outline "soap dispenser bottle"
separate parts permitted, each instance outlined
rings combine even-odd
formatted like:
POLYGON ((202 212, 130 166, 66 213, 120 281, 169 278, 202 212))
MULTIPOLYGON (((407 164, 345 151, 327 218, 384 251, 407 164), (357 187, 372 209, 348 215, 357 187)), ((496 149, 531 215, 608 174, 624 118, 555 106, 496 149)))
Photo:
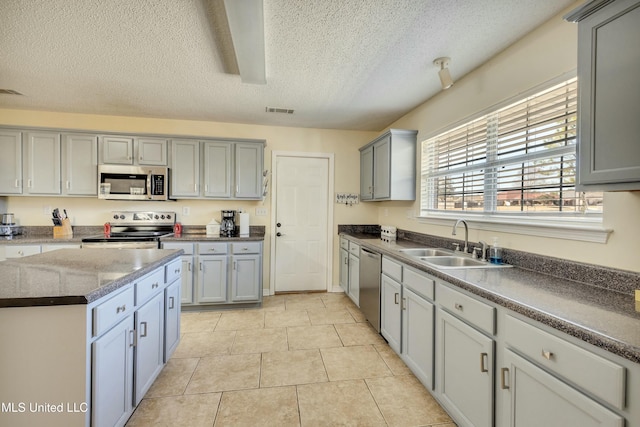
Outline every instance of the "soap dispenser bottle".
POLYGON ((502 248, 499 246, 498 237, 494 237, 493 239, 493 243, 490 248, 489 253, 489 259, 490 263, 497 264, 501 264, 503 263, 502 258, 502 248))

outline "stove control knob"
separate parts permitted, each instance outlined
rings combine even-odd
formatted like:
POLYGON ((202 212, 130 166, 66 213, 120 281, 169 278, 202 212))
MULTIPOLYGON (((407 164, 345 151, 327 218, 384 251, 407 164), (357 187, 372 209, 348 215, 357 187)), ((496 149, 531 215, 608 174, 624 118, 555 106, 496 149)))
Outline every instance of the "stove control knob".
POLYGON ((171 215, 169 214, 167 215, 166 216, 167 219, 171 219, 171 215))
POLYGON ((119 217, 116 213, 113 217, 113 219, 117 220, 119 217))
POLYGON ((160 218, 159 217, 158 215, 155 215, 155 218, 156 220, 160 218))
POLYGON ((125 219, 125 215, 121 214, 120 217, 121 220, 124 220, 125 219))
POLYGON ((160 218, 164 220, 165 219, 165 215, 161 215, 160 218))

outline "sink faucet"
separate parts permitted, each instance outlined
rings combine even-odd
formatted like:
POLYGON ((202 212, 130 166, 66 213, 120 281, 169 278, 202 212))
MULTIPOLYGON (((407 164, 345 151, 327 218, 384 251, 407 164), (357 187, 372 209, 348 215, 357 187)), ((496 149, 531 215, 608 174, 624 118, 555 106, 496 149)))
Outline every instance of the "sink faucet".
POLYGON ((468 226, 465 220, 459 219, 459 221, 458 219, 453 227, 452 235, 456 236, 456 230, 458 225, 461 223, 464 225, 465 231, 465 237, 463 253, 468 253, 468 226))

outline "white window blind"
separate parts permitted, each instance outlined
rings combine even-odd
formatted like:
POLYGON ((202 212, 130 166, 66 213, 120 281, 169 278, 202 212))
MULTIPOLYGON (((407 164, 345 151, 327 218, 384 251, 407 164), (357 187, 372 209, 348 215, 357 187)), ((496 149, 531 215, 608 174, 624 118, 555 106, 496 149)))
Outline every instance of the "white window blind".
POLYGON ((569 80, 431 138, 422 143, 421 215, 439 211, 458 211, 492 213, 577 214, 602 213, 602 193, 576 193, 575 188, 576 156, 577 78, 569 80))

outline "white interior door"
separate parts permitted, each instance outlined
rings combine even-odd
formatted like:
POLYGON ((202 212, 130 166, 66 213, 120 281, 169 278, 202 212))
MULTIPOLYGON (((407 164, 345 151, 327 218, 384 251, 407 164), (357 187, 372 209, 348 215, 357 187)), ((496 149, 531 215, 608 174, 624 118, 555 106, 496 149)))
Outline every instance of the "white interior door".
POLYGON ((329 158, 287 156, 278 156, 276 160, 275 193, 275 263, 274 288, 276 292, 327 290, 328 274, 328 249, 329 191, 329 158))

